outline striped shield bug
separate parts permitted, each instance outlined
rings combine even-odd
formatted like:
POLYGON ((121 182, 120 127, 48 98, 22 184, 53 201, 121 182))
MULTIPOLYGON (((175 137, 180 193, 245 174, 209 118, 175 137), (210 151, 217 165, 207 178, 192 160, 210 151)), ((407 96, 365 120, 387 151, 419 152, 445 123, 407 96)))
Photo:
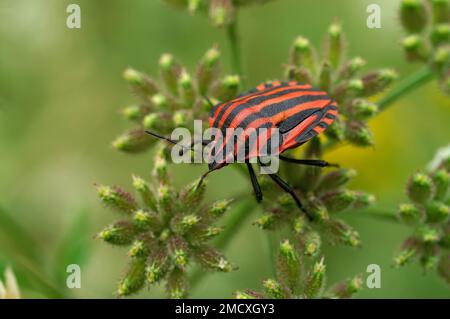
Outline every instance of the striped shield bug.
MULTIPOLYGON (((261 202, 263 195, 251 162, 257 160, 258 164, 263 165, 260 159, 264 156, 277 156, 280 160, 298 164, 322 167, 335 165, 322 160, 289 158, 281 154, 287 150, 300 146, 325 130, 335 119, 338 113, 337 104, 325 92, 313 88, 307 84, 302 84, 294 81, 288 82, 275 81, 262 84, 230 101, 219 103, 211 108, 209 120, 210 127, 222 133, 222 138, 208 141, 203 141, 203 145, 212 145, 209 161, 209 169, 201 178, 199 184, 210 173, 227 165, 235 160, 238 153, 244 153, 244 157, 257 201, 261 202), (250 130, 256 133, 256 142, 249 143, 250 130), (229 130, 239 132, 232 135, 228 134, 229 130), (269 148, 271 153, 266 153, 269 148)), ((305 212, 311 220, 312 216, 304 209, 300 200, 292 187, 275 173, 268 173, 269 177, 285 191, 290 194, 300 209, 305 212)), ((164 139, 174 144, 178 142, 153 132, 146 131, 151 135, 164 139)))

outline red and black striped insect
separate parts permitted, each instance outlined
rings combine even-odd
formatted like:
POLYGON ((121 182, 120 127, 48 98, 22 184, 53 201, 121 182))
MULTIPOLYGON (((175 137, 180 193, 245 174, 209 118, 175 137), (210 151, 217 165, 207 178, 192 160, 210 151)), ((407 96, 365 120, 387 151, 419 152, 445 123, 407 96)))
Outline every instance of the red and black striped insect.
MULTIPOLYGON (((219 143, 214 144, 214 151, 221 150, 223 155, 219 161, 215 157, 209 161, 209 169, 202 177, 200 182, 210 173, 225 166, 230 162, 226 159, 233 159, 239 151, 245 148, 245 160, 257 201, 261 201, 263 197, 262 192, 252 165, 250 161, 255 158, 259 160, 262 150, 267 151, 267 145, 273 141, 273 132, 277 133, 276 145, 271 145, 272 152, 270 156, 277 156, 281 160, 299 164, 323 167, 333 165, 322 160, 302 159, 295 159, 280 155, 287 150, 300 146, 325 130, 335 119, 338 113, 336 104, 325 92, 313 88, 309 85, 296 82, 273 82, 262 84, 230 101, 218 104, 212 108, 209 119, 210 127, 221 131, 225 137, 219 143), (268 133, 257 136, 257 143, 250 145, 246 143, 247 131, 251 129, 258 131, 264 127, 268 133), (240 130, 242 136, 227 136, 227 129, 240 130), (230 148, 234 152, 227 154, 226 150, 230 143, 234 146, 230 148)), ((291 195, 299 208, 312 218, 304 209, 302 204, 292 187, 275 173, 269 173, 269 177, 285 191, 291 195)), ((176 143, 172 140, 151 132, 146 132, 152 135, 176 143)), ((203 145, 208 145, 212 141, 203 141, 203 145)))

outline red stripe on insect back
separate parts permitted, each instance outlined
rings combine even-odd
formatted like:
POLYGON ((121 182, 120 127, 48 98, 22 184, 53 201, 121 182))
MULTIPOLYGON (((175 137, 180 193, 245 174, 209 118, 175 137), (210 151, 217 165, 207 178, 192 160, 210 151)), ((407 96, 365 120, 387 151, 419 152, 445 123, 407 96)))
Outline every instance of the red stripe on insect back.
MULTIPOLYGON (((325 100, 320 100, 302 103, 292 108, 286 110, 275 115, 271 117, 263 117, 251 122, 247 127, 259 127, 265 123, 270 122, 274 125, 286 119, 299 112, 310 109, 317 108, 322 108, 329 104, 330 100, 324 99, 325 100)), ((309 95, 314 95, 310 93, 320 93, 325 94, 322 92, 309 92, 309 95)), ((233 121, 231 127, 235 127, 233 125, 235 121, 233 121)), ((318 95, 320 94, 315 94, 318 95)))
POLYGON ((315 122, 319 115, 317 114, 313 114, 313 115, 309 117, 306 119, 296 127, 289 132, 289 133, 284 136, 282 145, 281 146, 280 153, 296 145, 297 143, 295 139, 299 135, 303 132, 315 122))
MULTIPOLYGON (((286 100, 292 99, 303 96, 312 95, 324 95, 327 93, 323 92, 307 91, 300 92, 296 92, 287 94, 267 100, 262 103, 246 109, 242 111, 240 116, 236 117, 230 124, 229 127, 235 127, 238 122, 247 116, 260 111, 265 107, 273 104, 282 102, 286 100)), ((226 111, 222 117, 219 122, 219 127, 222 127, 229 114, 234 107, 229 107, 226 111)), ((289 87, 290 90, 294 87, 289 87)), ((273 93, 275 92, 270 92, 273 93)))
MULTIPOLYGON (((228 117, 229 114, 238 106, 246 102, 255 97, 269 96, 273 94, 281 92, 285 90, 298 89, 309 89, 312 87, 309 85, 296 85, 292 86, 284 86, 274 89, 270 90, 267 92, 259 92, 231 101, 232 103, 226 110, 221 119, 222 124, 223 120, 228 117)), ((212 127, 211 120, 215 120, 225 105, 229 104, 229 102, 218 107, 215 111, 213 117, 210 117, 210 124, 212 127)), ((220 127, 223 125, 221 124, 218 126, 220 127)))

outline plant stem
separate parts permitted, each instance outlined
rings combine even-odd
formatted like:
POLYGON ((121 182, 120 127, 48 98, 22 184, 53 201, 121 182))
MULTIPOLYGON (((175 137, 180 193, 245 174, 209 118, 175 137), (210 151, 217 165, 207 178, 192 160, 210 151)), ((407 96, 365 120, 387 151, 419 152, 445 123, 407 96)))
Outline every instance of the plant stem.
POLYGON ((394 211, 385 211, 378 209, 374 208, 372 209, 363 211, 357 214, 354 215, 356 216, 360 216, 369 217, 380 220, 398 223, 398 220, 394 211))
POLYGON ((395 102, 411 91, 423 85, 429 81, 433 78, 433 73, 431 69, 427 66, 426 66, 405 79, 396 87, 392 90, 378 102, 379 107, 380 111, 383 111, 393 104, 395 102))
POLYGON ((232 23, 227 27, 227 36, 230 47, 231 53, 233 71, 238 75, 242 77, 243 73, 242 74, 241 52, 237 31, 237 23, 236 21, 232 23))
MULTIPOLYGON (((227 226, 220 237, 216 240, 215 245, 218 249, 225 249, 230 242, 233 237, 237 234, 238 229, 249 216, 250 216, 256 205, 255 201, 251 198, 241 203, 237 210, 231 217, 227 222, 227 226)), ((191 275, 191 284, 190 282, 191 289, 195 289, 195 288, 202 280, 208 273, 205 270, 198 269, 191 275)))

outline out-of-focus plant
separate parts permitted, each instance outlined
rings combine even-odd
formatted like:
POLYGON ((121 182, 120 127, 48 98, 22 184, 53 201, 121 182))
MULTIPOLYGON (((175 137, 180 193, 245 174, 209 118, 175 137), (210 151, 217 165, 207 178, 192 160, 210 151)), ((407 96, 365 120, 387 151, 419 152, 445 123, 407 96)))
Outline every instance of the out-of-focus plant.
POLYGON ((258 4, 263 4, 273 0, 164 0, 162 1, 178 8, 186 10, 193 15, 199 13, 208 14, 211 21, 216 27, 225 27, 234 23, 236 19, 237 10, 241 7, 258 4))
POLYGON ((4 273, 4 284, 0 278, 0 299, 20 299, 21 297, 20 291, 17 282, 16 278, 13 271, 10 267, 7 267, 4 273))
POLYGON ((102 186, 97 186, 97 192, 102 202, 107 206, 119 212, 125 217, 112 224, 100 232, 97 236, 106 242, 118 246, 127 246, 130 259, 129 267, 119 284, 117 292, 118 296, 127 296, 140 290, 145 284, 152 285, 165 281, 167 294, 169 298, 185 298, 188 294, 188 286, 187 269, 190 263, 196 263, 208 270, 227 272, 234 270, 234 266, 207 241, 222 233, 222 228, 215 226, 216 220, 225 213, 231 201, 224 200, 218 201, 209 206, 202 206, 201 202, 204 196, 205 184, 199 186, 198 180, 178 192, 172 186, 169 177, 166 159, 168 150, 164 147, 160 147, 154 159, 153 179, 157 182, 150 185, 141 177, 133 176, 133 186, 141 198, 141 204, 129 193, 118 187, 102 186))
POLYGON ((326 91, 338 103, 340 116, 325 132, 332 143, 345 140, 356 146, 369 146, 374 144, 373 136, 367 125, 367 121, 378 113, 380 109, 379 105, 368 100, 372 97, 384 91, 398 77, 393 69, 381 69, 363 73, 362 71, 366 63, 362 57, 347 58, 346 51, 346 39, 340 23, 332 23, 326 34, 321 54, 307 38, 300 36, 296 38, 291 48, 289 60, 286 66, 286 78, 304 83, 310 83, 317 87, 326 91))
POLYGON ((450 95, 450 2, 447 0, 401 0, 400 16, 403 27, 407 35, 402 41, 402 45, 409 61, 423 63, 434 73, 439 80, 443 91, 450 95))
POLYGON ((362 275, 358 275, 327 288, 326 281, 326 268, 323 257, 318 254, 312 256, 307 253, 306 247, 297 247, 285 239, 279 247, 276 264, 276 278, 270 278, 263 281, 263 292, 258 292, 253 290, 237 291, 234 298, 243 299, 263 299, 271 298, 276 299, 335 298, 349 298, 359 291, 362 286, 362 275))
POLYGON ((192 74, 170 54, 163 54, 159 61, 159 81, 152 79, 149 75, 131 68, 126 69, 123 74, 125 79, 139 99, 138 103, 125 107, 122 111, 123 116, 134 124, 134 127, 128 130, 115 139, 112 144, 115 149, 130 153, 135 153, 147 150, 155 141, 144 132, 146 129, 159 132, 161 134, 167 134, 177 127, 184 127, 191 128, 194 119, 205 120, 211 107, 207 98, 214 102, 230 99, 238 93, 240 86, 240 78, 236 75, 230 75, 220 76, 220 52, 216 46, 207 51, 197 65, 196 71, 192 74))
POLYGON ((413 228, 413 234, 403 242, 400 253, 394 259, 395 266, 402 266, 414 259, 418 259, 425 270, 430 270, 437 269, 439 274, 450 284, 450 156, 448 147, 447 152, 443 152, 444 156, 439 156, 434 162, 429 172, 418 172, 412 175, 408 182, 406 190, 410 202, 399 205, 398 217, 401 222, 413 228))

